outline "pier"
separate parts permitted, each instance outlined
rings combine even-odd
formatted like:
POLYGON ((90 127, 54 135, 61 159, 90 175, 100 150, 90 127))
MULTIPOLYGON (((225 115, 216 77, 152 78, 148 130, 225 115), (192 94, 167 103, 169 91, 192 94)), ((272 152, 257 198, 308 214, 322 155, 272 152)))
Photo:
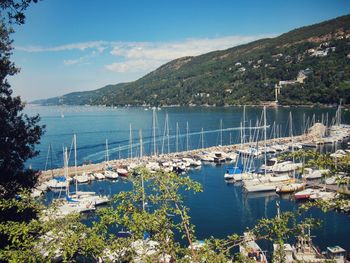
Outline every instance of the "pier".
MULTIPOLYGON (((167 161, 187 157, 193 157, 200 158, 205 153, 212 153, 216 152, 229 153, 235 152, 240 149, 246 149, 251 146, 257 147, 261 147, 265 144, 262 140, 257 142, 238 144, 213 146, 205 148, 194 149, 188 151, 176 152, 164 154, 147 156, 111 160, 94 164, 87 164, 74 167, 69 167, 68 172, 68 176, 74 176, 75 174, 103 172, 107 166, 116 167, 128 167, 131 165, 141 166, 151 162, 167 161)), ((310 128, 306 134, 290 137, 283 137, 266 140, 266 145, 278 144, 283 145, 283 144, 304 145, 320 145, 318 144, 324 137, 326 127, 320 123, 316 123, 310 128)), ((64 171, 63 167, 57 169, 42 171, 39 172, 39 183, 46 181, 55 176, 63 175, 64 171)), ((350 134, 350 130, 349 127, 346 127, 346 136, 342 136, 347 138, 350 134)))

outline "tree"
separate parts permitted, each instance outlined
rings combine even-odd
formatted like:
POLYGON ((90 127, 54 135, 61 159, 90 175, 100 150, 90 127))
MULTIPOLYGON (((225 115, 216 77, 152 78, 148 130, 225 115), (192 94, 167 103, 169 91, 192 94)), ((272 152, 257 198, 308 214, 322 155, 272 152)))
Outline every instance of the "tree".
MULTIPOLYGON (((39 116, 30 117, 23 113, 24 104, 18 96, 12 96, 13 92, 7 78, 16 74, 20 71, 11 61, 12 49, 13 51, 11 35, 13 33, 12 24, 23 24, 25 17, 23 12, 31 2, 37 2, 37 0, 24 0, 20 1, 10 0, 2 0, 0 3, 0 103, 0 197, 1 201, 13 199, 22 189, 29 189, 33 187, 37 180, 37 172, 31 169, 25 168, 25 162, 39 153, 35 149, 35 145, 39 143, 40 138, 43 133, 44 126, 38 126, 39 116)), ((0 213, 0 222, 19 223, 24 221, 28 222, 32 218, 36 217, 36 210, 29 206, 22 208, 18 207, 16 203, 10 202, 10 206, 1 206, 0 213)), ((9 236, 6 232, 1 231, 0 236, 0 248, 4 247, 10 243, 9 236)))
POLYGON ((39 116, 30 117, 22 113, 24 108, 24 104, 19 97, 12 97, 13 92, 7 79, 10 76, 17 74, 19 70, 10 59, 13 49, 10 35, 14 32, 11 26, 14 23, 23 24, 25 17, 23 12, 31 2, 38 2, 35 0, 24 0, 21 1, 7 0, 0 2, 0 9, 3 14, 7 14, 7 18, 2 15, 0 23, 0 132, 0 198, 9 198, 15 196, 21 188, 32 188, 36 182, 36 172, 30 169, 25 168, 25 162, 38 154, 34 147, 38 143, 45 127, 37 125, 40 119, 39 116))
MULTIPOLYGON (((151 173, 143 167, 128 177, 133 186, 129 191, 122 191, 115 195, 111 205, 97 210, 98 218, 91 226, 84 224, 78 214, 72 214, 64 218, 57 218, 53 210, 47 209, 33 200, 28 195, 24 194, 22 199, 0 200, 0 208, 17 206, 19 209, 31 207, 44 215, 41 219, 33 219, 27 222, 0 222, 0 233, 7 235, 9 240, 8 245, 0 250, 0 261, 5 260, 11 262, 46 262, 57 259, 67 262, 127 262, 135 261, 156 262, 231 262, 234 247, 247 246, 247 240, 239 234, 234 233, 222 239, 211 237, 200 243, 196 242, 196 234, 195 227, 191 222, 189 210, 185 205, 183 198, 184 193, 188 191, 195 193, 203 191, 199 182, 192 181, 188 176, 179 176, 174 173, 166 173, 162 171, 151 173), (119 230, 129 231, 122 237, 116 234, 119 230), (181 237, 183 244, 179 243, 181 237)), ((261 218, 254 227, 245 231, 252 233, 252 237, 257 240, 267 240, 282 247, 289 239, 302 234, 304 228, 318 226, 319 222, 293 212, 279 213, 275 218, 261 218)), ((235 255, 235 262, 255 262, 241 254, 235 255)), ((283 251, 281 250, 274 262, 283 262, 283 251)))

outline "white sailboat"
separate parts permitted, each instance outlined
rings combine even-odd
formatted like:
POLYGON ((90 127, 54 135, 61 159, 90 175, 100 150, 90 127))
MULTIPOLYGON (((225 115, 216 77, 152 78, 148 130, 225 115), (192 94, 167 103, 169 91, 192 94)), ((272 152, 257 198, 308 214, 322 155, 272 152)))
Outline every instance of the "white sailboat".
MULTIPOLYGON (((274 183, 270 182, 269 177, 266 170, 264 170, 264 175, 257 174, 255 173, 250 175, 252 176, 249 180, 245 180, 243 183, 244 187, 247 192, 260 192, 271 191, 275 191, 277 185, 274 183)), ((264 146, 266 147, 266 109, 265 105, 263 110, 264 128, 264 146)), ((265 151, 264 156, 264 162, 266 168, 267 160, 267 156, 265 151)))
MULTIPOLYGON (((66 181, 66 199, 64 200, 57 200, 56 204, 52 207, 45 211, 44 215, 42 219, 43 220, 49 220, 52 218, 61 218, 73 213, 81 213, 95 210, 95 206, 92 202, 88 201, 83 201, 79 202, 74 200, 70 198, 69 191, 69 184, 67 180, 66 181)), ((69 176, 68 175, 68 161, 67 148, 65 148, 64 153, 64 169, 65 177, 69 176)))
POLYGON ((97 180, 102 180, 106 178, 105 175, 99 172, 97 173, 94 174, 94 175, 97 180))
POLYGON ((89 183, 91 178, 84 172, 80 175, 78 175, 74 176, 74 180, 78 183, 82 183, 81 184, 85 183, 89 183))
POLYGON ((63 176, 58 176, 51 179, 45 183, 48 187, 50 190, 65 189, 67 185, 67 179, 63 176))
MULTIPOLYGON (((70 194, 68 188, 67 194, 67 198, 68 198, 73 202, 77 202, 87 204, 85 203, 90 203, 94 205, 94 206, 104 204, 108 202, 109 202, 109 198, 106 196, 101 195, 97 195, 95 192, 87 191, 78 191, 78 186, 79 180, 76 178, 84 178, 82 179, 84 180, 80 179, 80 181, 86 182, 90 181, 90 177, 85 173, 84 173, 79 177, 77 175, 77 161, 76 144, 77 146, 76 140, 76 136, 75 133, 73 138, 74 142, 74 160, 76 184, 76 190, 74 194, 70 194)), ((67 164, 68 166, 68 161, 67 164)))
POLYGON ((109 154, 108 143, 108 139, 106 139, 105 148, 105 153, 106 167, 107 165, 105 172, 104 170, 104 174, 105 178, 114 180, 119 178, 117 177, 119 177, 117 172, 113 171, 111 167, 109 167, 109 154))
POLYGON ((303 179, 309 180, 318 179, 322 178, 325 174, 329 173, 331 171, 328 169, 320 169, 304 168, 304 172, 302 176, 303 179))

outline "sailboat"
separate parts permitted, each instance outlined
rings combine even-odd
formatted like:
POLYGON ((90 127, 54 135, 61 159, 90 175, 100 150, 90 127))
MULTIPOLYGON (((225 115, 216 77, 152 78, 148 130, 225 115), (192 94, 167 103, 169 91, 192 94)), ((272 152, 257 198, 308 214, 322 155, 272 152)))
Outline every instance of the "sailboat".
POLYGON ((105 146, 106 144, 105 156, 106 166, 107 166, 104 173, 105 178, 110 179, 118 179, 118 173, 113 171, 112 167, 109 166, 109 154, 108 143, 108 139, 106 139, 106 141, 105 146))
MULTIPOLYGON (((246 191, 249 192, 255 192, 274 191, 276 188, 276 184, 270 182, 270 176, 268 175, 266 170, 264 170, 264 174, 251 173, 251 178, 247 179, 249 180, 244 180, 243 184, 246 191)), ((263 110, 264 128, 264 145, 266 148, 266 108, 265 106, 263 110)), ((264 157, 264 161, 266 167, 267 162, 267 158, 265 150, 264 157)))
MULTIPOLYGON (((294 161, 289 163, 283 163, 277 168, 272 169, 273 173, 267 174, 267 162, 266 151, 264 155, 265 159, 264 169, 265 176, 261 178, 257 178, 253 181, 245 182, 244 186, 247 192, 252 192, 273 191, 277 190, 280 192, 287 192, 301 190, 304 186, 304 184, 295 183, 295 177, 291 178, 285 171, 293 171, 293 175, 296 169, 302 165, 300 164, 295 164, 294 161), (284 173, 281 172, 284 171, 284 173)), ((290 132, 292 140, 292 152, 294 152, 293 140, 292 125, 292 117, 290 112, 290 132)), ((265 125, 264 134, 264 140, 266 146, 266 109, 264 106, 264 127, 265 125)))
POLYGON ((62 189, 66 188, 67 184, 67 179, 63 176, 56 176, 45 183, 51 191, 52 190, 62 189))
MULTIPOLYGON (((74 202, 87 202, 91 203, 96 206, 97 205, 105 204, 105 203, 109 202, 109 198, 106 196, 101 195, 97 195, 95 192, 89 191, 78 191, 78 185, 79 181, 77 179, 76 182, 76 190, 74 194, 70 194, 68 188, 67 194, 67 198, 74 202)), ((76 142, 76 137, 75 133, 73 137, 74 143, 74 154, 75 160, 74 164, 75 170, 75 179, 77 176, 77 163, 76 142)), ((86 173, 82 174, 85 175, 85 174, 86 173)))
POLYGON ((226 169, 226 171, 224 175, 224 179, 227 180, 233 180, 235 179, 235 175, 237 176, 242 174, 242 169, 236 166, 232 167, 230 167, 226 169))
MULTIPOLYGON (((80 202, 75 200, 70 197, 69 188, 69 183, 67 179, 66 182, 66 199, 64 200, 61 199, 56 201, 56 205, 55 205, 44 212, 44 217, 41 219, 45 221, 52 219, 50 218, 61 218, 73 213, 81 213, 95 210, 95 206, 92 202, 87 200, 83 201, 80 202)), ((68 159, 67 148, 65 148, 64 151, 64 172, 66 179, 68 176, 68 159)))

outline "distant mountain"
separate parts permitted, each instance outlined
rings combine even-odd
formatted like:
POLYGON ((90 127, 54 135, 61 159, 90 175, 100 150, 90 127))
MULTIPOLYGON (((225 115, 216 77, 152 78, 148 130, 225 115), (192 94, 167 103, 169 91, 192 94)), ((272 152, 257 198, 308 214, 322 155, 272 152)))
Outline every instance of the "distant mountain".
POLYGON ((278 94, 278 99, 281 104, 308 104, 319 103, 328 104, 338 102, 341 97, 344 103, 350 104, 350 14, 335 19, 293 30, 274 38, 263 39, 224 50, 216 51, 193 57, 183 57, 169 62, 134 82, 111 85, 92 91, 70 93, 59 97, 33 102, 47 105, 58 104, 83 105, 81 104, 100 105, 220 105, 253 104, 275 100, 275 88, 278 94))

